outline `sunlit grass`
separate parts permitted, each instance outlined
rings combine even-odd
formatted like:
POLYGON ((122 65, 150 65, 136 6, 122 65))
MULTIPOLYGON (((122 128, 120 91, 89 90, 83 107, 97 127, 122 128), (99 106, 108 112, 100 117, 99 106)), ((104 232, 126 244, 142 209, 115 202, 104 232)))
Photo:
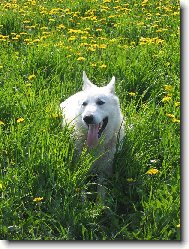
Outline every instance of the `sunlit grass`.
POLYGON ((135 1, 109 0, 75 1, 55 0, 51 1, 23 0, 4 1, 0 2, 0 47, 1 51, 0 68, 0 158, 1 172, 0 176, 1 218, 0 234, 2 239, 17 240, 169 240, 180 240, 180 210, 180 59, 179 54, 180 44, 179 1, 159 1, 151 0, 135 1), (84 149, 79 158, 75 156, 71 127, 61 128, 61 114, 59 108, 60 102, 81 89, 82 83, 81 75, 84 69, 96 85, 103 86, 114 74, 116 78, 116 92, 120 99, 122 112, 126 118, 125 137, 122 151, 116 154, 114 164, 114 174, 107 182, 107 196, 104 204, 98 202, 95 176, 88 176, 88 171, 95 158, 84 149))

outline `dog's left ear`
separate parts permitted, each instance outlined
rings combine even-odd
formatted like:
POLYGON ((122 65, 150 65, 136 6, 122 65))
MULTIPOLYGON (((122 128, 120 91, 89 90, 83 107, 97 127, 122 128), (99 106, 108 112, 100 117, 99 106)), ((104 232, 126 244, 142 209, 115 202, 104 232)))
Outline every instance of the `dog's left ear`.
POLYGON ((107 86, 106 86, 109 90, 110 92, 114 94, 115 92, 115 77, 113 76, 111 80, 107 86))

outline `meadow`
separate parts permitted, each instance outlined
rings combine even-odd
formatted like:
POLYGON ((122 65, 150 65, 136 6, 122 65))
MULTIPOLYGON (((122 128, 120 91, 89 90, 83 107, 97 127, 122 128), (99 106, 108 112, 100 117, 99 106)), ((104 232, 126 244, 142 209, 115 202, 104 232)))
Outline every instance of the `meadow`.
POLYGON ((48 0, 44 1, 30 0, 2 0, 0 4, 0 131, 0 238, 6 240, 180 240, 180 88, 180 4, 178 0, 102 0, 82 1, 48 0), (125 117, 125 137, 122 151, 116 154, 114 162, 114 175, 107 181, 106 192, 106 202, 102 203, 97 200, 95 176, 88 176, 88 171, 95 158, 84 149, 78 160, 74 160, 74 147, 69 126, 62 129, 59 103, 82 88, 82 70, 85 70, 89 78, 99 86, 106 85, 114 74, 116 78, 116 92, 119 97, 122 111, 125 117))

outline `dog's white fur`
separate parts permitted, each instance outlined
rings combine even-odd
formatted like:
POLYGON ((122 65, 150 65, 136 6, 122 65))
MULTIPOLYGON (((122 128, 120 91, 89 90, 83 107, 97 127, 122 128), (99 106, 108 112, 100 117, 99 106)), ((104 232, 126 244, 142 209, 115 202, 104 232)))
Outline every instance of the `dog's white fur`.
POLYGON ((87 115, 92 115, 94 119, 93 122, 95 125, 101 123, 104 118, 108 117, 108 122, 97 144, 94 149, 97 154, 97 157, 102 156, 95 163, 92 168, 101 175, 106 175, 110 176, 112 173, 112 165, 117 143, 122 141, 124 134, 124 123, 120 108, 119 100, 115 93, 115 77, 113 76, 109 84, 103 87, 98 87, 91 82, 87 77, 84 71, 83 73, 83 86, 81 91, 73 95, 60 104, 61 109, 63 113, 63 125, 67 124, 71 124, 74 129, 74 133, 76 148, 77 150, 81 151, 83 147, 86 143, 88 131, 88 126, 84 120, 87 115))

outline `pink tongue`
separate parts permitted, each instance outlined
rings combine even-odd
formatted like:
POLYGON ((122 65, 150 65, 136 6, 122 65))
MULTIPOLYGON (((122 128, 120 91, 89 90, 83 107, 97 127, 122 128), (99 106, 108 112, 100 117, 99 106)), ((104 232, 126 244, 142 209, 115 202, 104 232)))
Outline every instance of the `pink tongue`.
POLYGON ((96 146, 98 143, 98 138, 99 124, 90 124, 89 126, 87 138, 87 145, 90 147, 96 146))

